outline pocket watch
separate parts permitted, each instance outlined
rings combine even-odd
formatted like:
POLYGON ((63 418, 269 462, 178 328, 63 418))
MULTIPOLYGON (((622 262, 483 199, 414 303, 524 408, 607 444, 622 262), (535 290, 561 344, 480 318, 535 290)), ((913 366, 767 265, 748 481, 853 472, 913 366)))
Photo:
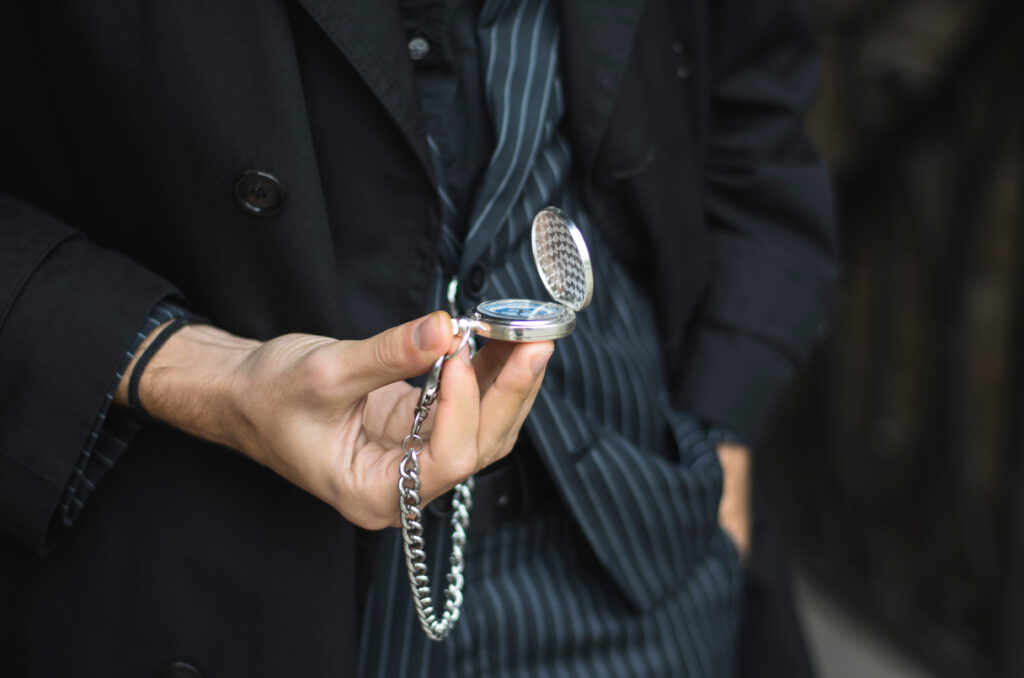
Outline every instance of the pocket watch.
POLYGON ((535 265, 540 278, 553 301, 543 301, 515 298, 484 301, 476 305, 463 317, 459 333, 467 331, 485 338, 519 342, 553 340, 569 335, 576 327, 576 314, 591 303, 594 286, 593 273, 587 246, 579 229, 563 211, 555 207, 545 207, 534 217, 531 230, 531 242, 535 265))

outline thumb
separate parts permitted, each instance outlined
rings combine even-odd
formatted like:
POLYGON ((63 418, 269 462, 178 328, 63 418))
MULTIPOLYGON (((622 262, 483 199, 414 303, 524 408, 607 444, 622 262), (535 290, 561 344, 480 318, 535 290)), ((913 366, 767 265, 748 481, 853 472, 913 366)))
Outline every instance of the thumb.
POLYGON ((450 316, 445 311, 437 311, 425 317, 389 329, 366 340, 341 342, 335 346, 343 354, 336 357, 350 367, 345 386, 364 394, 391 383, 421 375, 426 372, 437 359, 452 347, 453 335, 450 316))

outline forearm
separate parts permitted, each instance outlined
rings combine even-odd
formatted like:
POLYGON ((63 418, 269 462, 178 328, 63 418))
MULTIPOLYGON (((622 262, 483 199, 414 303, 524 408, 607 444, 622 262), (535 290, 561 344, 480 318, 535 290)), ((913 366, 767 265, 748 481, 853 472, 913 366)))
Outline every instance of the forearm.
MULTIPOLYGON (((236 394, 245 388, 239 385, 240 365, 262 342, 239 337, 209 325, 187 325, 171 336, 146 365, 139 383, 139 399, 150 416, 196 436, 237 449, 242 446, 242 418, 238 408, 236 394)), ((139 358, 165 327, 153 331, 136 352, 115 394, 115 404, 128 407, 128 385, 139 358)))

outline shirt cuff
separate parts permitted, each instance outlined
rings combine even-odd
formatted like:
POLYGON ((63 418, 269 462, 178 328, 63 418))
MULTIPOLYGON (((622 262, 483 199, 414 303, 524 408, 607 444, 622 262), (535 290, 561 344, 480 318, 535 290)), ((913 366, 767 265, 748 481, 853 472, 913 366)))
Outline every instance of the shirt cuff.
POLYGON ((53 525, 53 532, 66 531, 73 527, 87 499, 102 478, 116 463, 141 427, 141 423, 126 410, 111 410, 115 392, 136 351, 155 328, 172 319, 189 315, 185 309, 167 301, 160 301, 148 314, 122 359, 114 375, 79 456, 74 470, 63 491, 57 512, 57 519, 53 525))

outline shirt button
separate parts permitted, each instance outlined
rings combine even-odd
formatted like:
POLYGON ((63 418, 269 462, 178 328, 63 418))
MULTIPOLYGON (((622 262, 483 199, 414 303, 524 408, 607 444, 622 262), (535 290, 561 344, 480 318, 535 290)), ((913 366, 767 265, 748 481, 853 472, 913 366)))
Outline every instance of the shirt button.
POLYGON ((418 61, 426 57, 430 49, 430 44, 425 38, 418 36, 411 39, 408 43, 408 47, 411 60, 418 61))
POLYGON ((466 283, 465 290, 470 298, 477 299, 482 295, 487 286, 488 279, 486 267, 480 263, 476 263, 470 269, 466 277, 466 283))

